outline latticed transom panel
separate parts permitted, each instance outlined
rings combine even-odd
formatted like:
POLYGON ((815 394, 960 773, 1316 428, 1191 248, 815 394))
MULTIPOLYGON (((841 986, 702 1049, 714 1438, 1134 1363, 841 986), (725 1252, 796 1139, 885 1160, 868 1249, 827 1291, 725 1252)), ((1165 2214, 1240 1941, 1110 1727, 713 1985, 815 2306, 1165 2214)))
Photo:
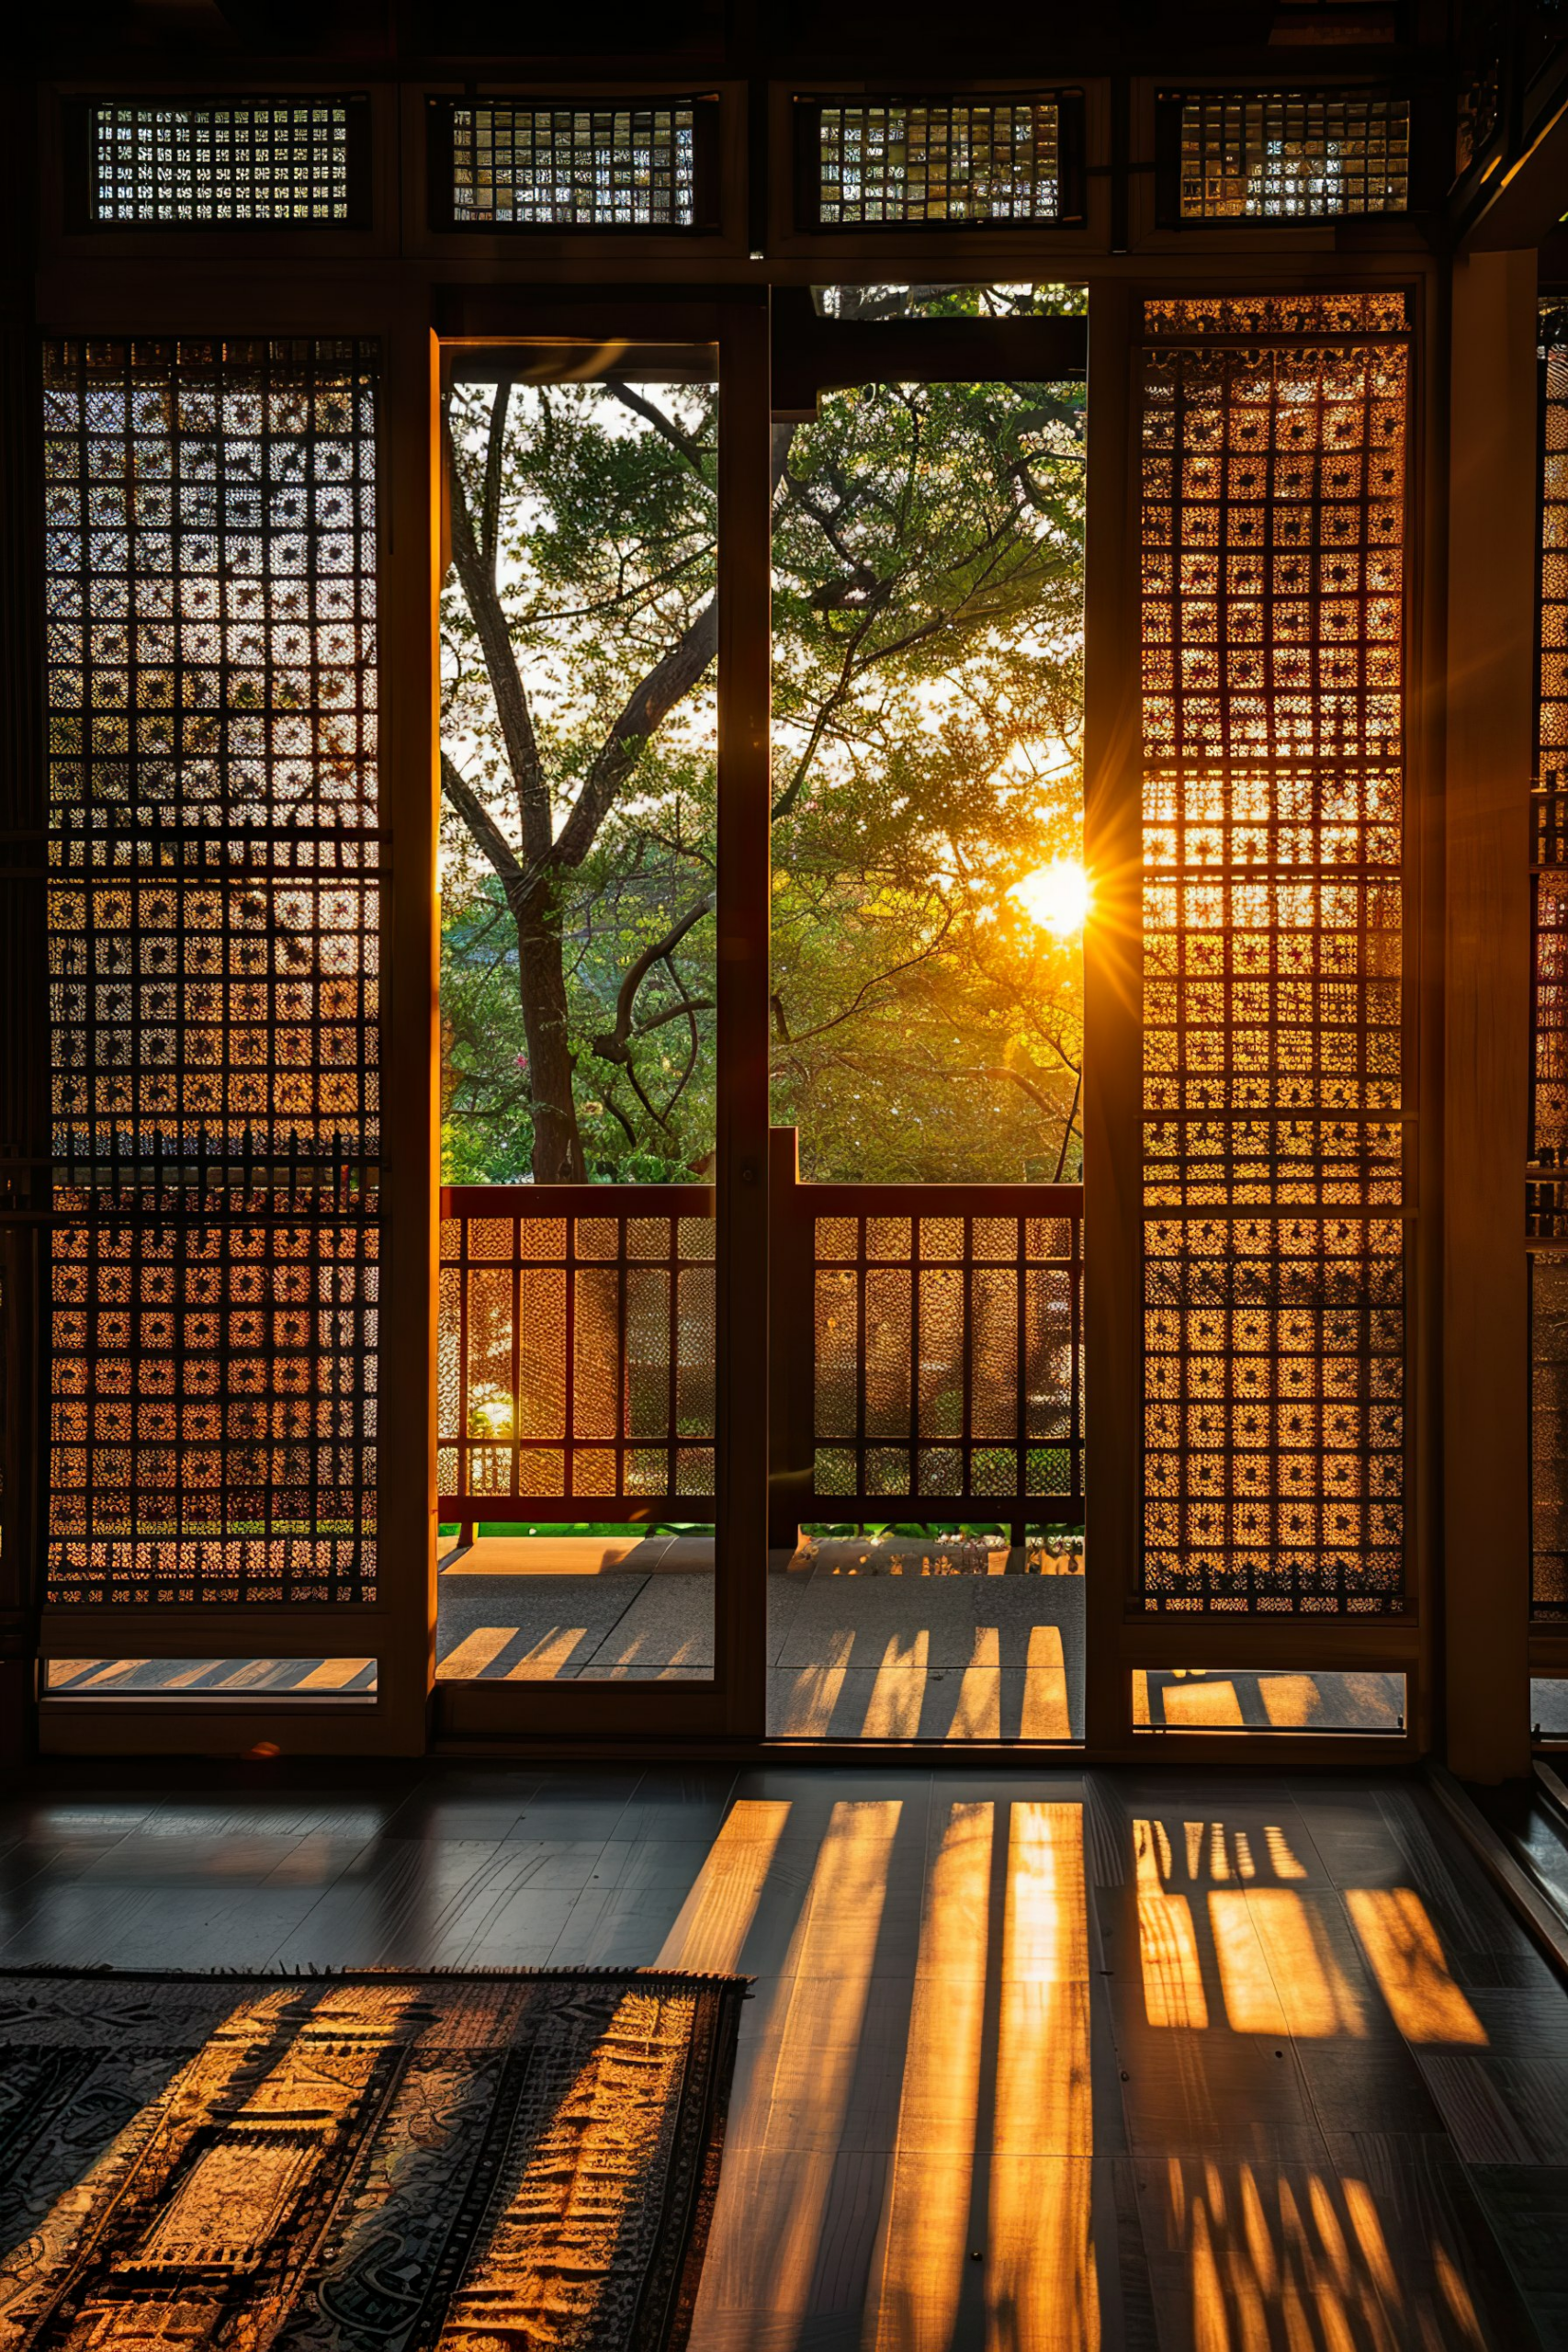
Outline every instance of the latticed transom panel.
POLYGON ((1408 356, 1383 297, 1225 300, 1147 305, 1143 422, 1145 1344, 1145 1603, 1153 1608, 1379 1609, 1400 1605, 1404 1589, 1403 1242, 1405 1079, 1403 733, 1408 356))
POLYGON ((1061 218, 1064 209, 1061 104, 1055 98, 965 99, 944 101, 833 100, 816 108, 816 218, 824 226, 924 225, 938 223, 1045 223, 1061 218))
POLYGON ((374 1580, 380 876, 376 775, 375 352, 350 343, 72 343, 50 347, 45 368, 46 595, 50 763, 50 946, 55 1197, 51 1255, 53 1372, 50 1591, 55 1599, 365 1599, 374 1580))
POLYGON ((578 1501, 603 1511, 617 1502, 644 1509, 650 1500, 711 1509, 716 1486, 716 1224, 702 1189, 675 1203, 661 1186, 660 1209, 600 1187, 591 1214, 578 1213, 525 1193, 513 1209, 498 1188, 485 1188, 478 1204, 450 1193, 442 1224, 437 1406, 437 1485, 445 1508, 502 1498, 543 1510, 560 1498, 559 1517, 582 1517, 578 1501))
POLYGON ((987 1515, 1075 1517, 1081 1511, 1084 1392, 1081 1323, 1081 1227, 1077 1215, 818 1215, 815 1229, 814 1484, 817 1501, 972 1502, 987 1515))
POLYGON ((1249 219, 1274 220, 1405 211, 1409 202, 1410 107, 1406 98, 1369 91, 1207 91, 1175 94, 1163 101, 1176 129, 1177 217, 1185 221, 1249 219))
POLYGON ((449 217, 454 225, 615 228, 691 228, 698 224, 699 106, 617 104, 545 107, 495 101, 451 107, 446 112, 450 143, 449 217))
POLYGON ((162 99, 88 103, 85 109, 87 188, 86 217, 90 224, 170 227, 271 224, 292 226, 348 225, 357 218, 355 150, 367 132, 364 100, 264 98, 188 102, 162 99))

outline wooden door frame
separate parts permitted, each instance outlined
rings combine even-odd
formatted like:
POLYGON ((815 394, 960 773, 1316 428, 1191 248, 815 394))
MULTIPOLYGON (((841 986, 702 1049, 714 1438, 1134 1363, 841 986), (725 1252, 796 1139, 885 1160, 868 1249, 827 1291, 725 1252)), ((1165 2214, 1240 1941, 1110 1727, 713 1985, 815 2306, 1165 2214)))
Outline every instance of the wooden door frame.
MULTIPOLYGON (((439 567, 434 352, 438 333, 512 333, 548 298, 579 314, 615 300, 630 265, 624 244, 500 243, 485 255, 399 246, 397 175, 380 141, 373 225, 350 252, 292 234, 274 253, 234 238, 153 235, 123 246, 44 231, 39 333, 378 334, 385 350, 382 790, 394 834, 385 1023, 388 1146, 386 1290, 382 1300, 381 1600, 340 1611, 45 1611, 44 1646, 148 1644, 193 1655, 227 1641, 276 1654, 379 1655, 384 1689, 373 1705, 85 1699, 44 1709, 39 1745, 59 1752, 243 1749, 416 1754, 434 1737, 589 1751, 807 1752, 764 1737, 766 1370, 760 1358, 723 1432, 734 1601, 722 1603, 713 1688, 601 1685, 592 1728, 576 1711, 592 1686, 531 1686, 526 1735, 468 1717, 450 1731, 434 1720, 434 1452, 436 715, 434 621, 439 567)), ((1458 1755, 1483 1702, 1475 1641, 1517 1650, 1487 1705, 1510 1716, 1527 1644, 1457 1532, 1495 1464, 1458 1465, 1456 1399, 1469 1344, 1440 1297, 1450 1204, 1435 1182, 1461 1143, 1457 1097, 1444 1101, 1445 972, 1438 604, 1449 599, 1440 530, 1449 495, 1447 389, 1438 381, 1442 268, 1418 243, 1337 251, 1331 229, 1111 254, 1098 229, 1083 232, 897 240, 900 266, 983 278, 1007 266, 1090 287, 1091 370, 1086 681, 1086 828, 1095 865, 1128 896, 1140 863, 1129 784, 1134 569, 1129 309, 1139 292, 1403 284, 1423 288, 1412 429, 1424 453, 1411 479, 1418 539, 1420 739, 1406 746, 1422 888, 1419 996, 1424 1239, 1411 1361, 1416 1397, 1416 1619, 1377 1636, 1335 1621, 1127 1621, 1137 1532, 1136 1026, 1128 976, 1096 956, 1086 963, 1086 1033, 1100 1041, 1086 1069, 1086 1335, 1092 1388, 1087 1740, 1075 1758, 1334 1765, 1402 1762, 1427 1743, 1438 1564, 1447 1584, 1448 1736, 1458 1755), (1152 1655, 1259 1667, 1284 1652, 1320 1667, 1365 1663, 1380 1645, 1417 1683, 1404 1740, 1130 1733, 1130 1668, 1152 1655)), ((737 784, 742 876, 729 878, 739 939, 766 916, 766 517, 767 286, 886 272, 887 240, 807 240, 742 286, 715 283, 740 256, 697 244, 664 253, 626 298, 671 316, 649 299, 652 278, 680 309, 730 318, 726 493, 734 510, 722 554, 721 759, 737 784)), ((765 1311, 768 1141, 764 1080, 739 1098, 720 1136, 719 1189, 737 1242, 720 1303, 721 1332, 755 1335, 765 1311)), ((744 949, 726 1054, 766 1039, 766 975, 744 949)), ((418 168, 405 150, 400 196, 406 218, 418 168)), ((808 1752, 870 1758, 875 1746, 833 1744, 808 1752)), ((1505 974, 1492 1016, 1505 1018, 1513 986, 1505 974)), ((1506 718, 1513 685, 1488 689, 1506 718)))
POLYGON ((444 1681, 434 1686, 433 1727, 438 1737, 465 1741, 530 1739, 758 1740, 765 1729, 768 1240, 769 1170, 767 948, 770 898, 771 526, 769 308, 764 289, 658 296, 493 288, 449 291, 437 308, 444 347, 524 345, 532 338, 640 339, 716 345, 718 374, 717 936, 720 978, 716 1027, 717 1123, 714 1208, 716 1223, 716 1445, 714 1670, 711 1681, 444 1681))

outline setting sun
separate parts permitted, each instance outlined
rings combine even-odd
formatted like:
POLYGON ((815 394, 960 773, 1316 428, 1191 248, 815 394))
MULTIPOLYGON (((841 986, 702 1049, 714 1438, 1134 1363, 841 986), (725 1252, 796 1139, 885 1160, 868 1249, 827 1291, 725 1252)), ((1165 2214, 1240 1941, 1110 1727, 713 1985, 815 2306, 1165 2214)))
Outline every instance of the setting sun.
POLYGON ((1060 859, 1032 871, 1013 886, 1008 895, 1018 901, 1032 922, 1059 937, 1067 937, 1083 929, 1091 901, 1090 881, 1080 861, 1070 859, 1060 859))

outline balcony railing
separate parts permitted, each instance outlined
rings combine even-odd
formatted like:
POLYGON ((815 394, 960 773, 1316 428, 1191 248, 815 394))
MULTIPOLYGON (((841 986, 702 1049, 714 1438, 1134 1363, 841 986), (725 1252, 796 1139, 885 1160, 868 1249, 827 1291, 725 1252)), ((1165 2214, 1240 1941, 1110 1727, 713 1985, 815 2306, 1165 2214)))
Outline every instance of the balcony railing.
MULTIPOLYGON (((806 1185, 795 1177, 793 1136, 775 1136, 772 1204, 771 1490, 775 1531, 804 1520, 1074 1521, 1083 1515, 1082 1191, 1067 1185, 806 1185)), ((710 1193, 697 1185, 453 1187, 442 1194, 437 1485, 445 1521, 704 1521, 715 1510, 715 1227, 710 1193)))

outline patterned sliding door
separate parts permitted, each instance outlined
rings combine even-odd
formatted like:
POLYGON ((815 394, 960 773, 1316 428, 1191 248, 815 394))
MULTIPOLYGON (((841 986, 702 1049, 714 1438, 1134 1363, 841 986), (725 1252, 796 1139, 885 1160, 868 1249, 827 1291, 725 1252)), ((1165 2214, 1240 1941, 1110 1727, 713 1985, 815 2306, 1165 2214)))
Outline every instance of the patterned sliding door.
POLYGON ((378 942, 382 863, 376 779, 375 352, 353 342, 68 342, 49 347, 44 389, 54 1193, 45 1306, 51 1378, 47 1594, 49 1603, 368 1601, 376 1593, 378 942))
POLYGON ((1402 296, 1155 300, 1145 304, 1142 368, 1145 915, 1143 1607, 1150 1611, 1398 1612, 1405 1598, 1405 1330, 1407 1057, 1402 971, 1404 921, 1403 793, 1409 352, 1402 296))

